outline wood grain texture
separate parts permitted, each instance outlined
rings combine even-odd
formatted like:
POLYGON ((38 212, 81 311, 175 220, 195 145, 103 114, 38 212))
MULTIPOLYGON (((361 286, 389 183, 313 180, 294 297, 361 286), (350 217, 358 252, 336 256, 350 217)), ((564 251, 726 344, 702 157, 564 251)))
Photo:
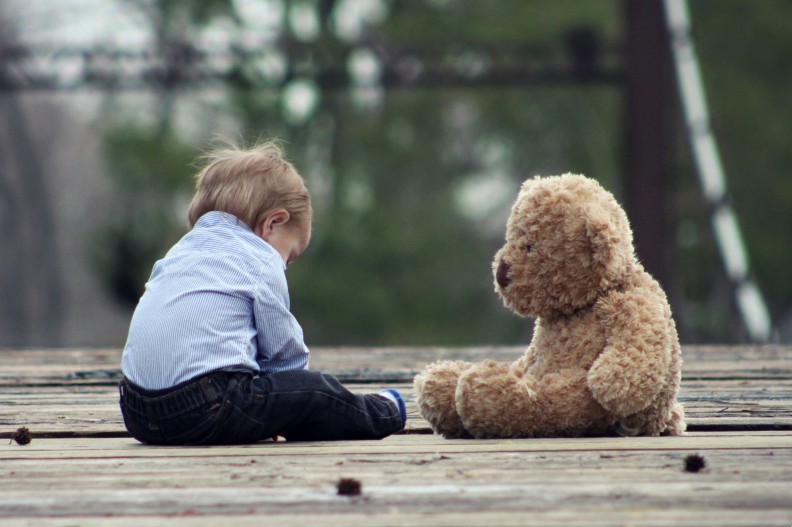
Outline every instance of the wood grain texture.
MULTIPOLYGON (((424 347, 420 348, 337 348, 321 347, 313 348, 311 354, 311 367, 337 376, 346 382, 371 383, 411 382, 412 378, 429 363, 438 360, 463 360, 474 362, 489 359, 511 362, 523 354, 524 346, 506 347, 479 347, 457 348, 424 347)), ((121 349, 68 349, 44 350, 0 350, 0 387, 28 385, 33 386, 57 384, 86 386, 118 383, 120 376, 121 349)), ((776 346, 683 346, 683 378, 687 380, 762 379, 792 379, 792 347, 776 346)))
MULTIPOLYGON (((42 437, 50 437, 126 435, 118 407, 118 393, 115 386, 73 386, 4 387, 0 395, 0 438, 7 437, 19 426, 26 426, 42 437)), ((713 429, 792 429, 792 380, 748 380, 744 381, 683 381, 680 396, 686 410, 690 430, 713 429)), ((408 412, 408 433, 430 433, 429 425, 419 414, 415 402, 415 395, 411 384, 403 383, 360 384, 345 383, 349 389, 359 393, 376 392, 386 388, 396 388, 406 397, 408 412)))
POLYGON ((190 518, 208 523, 219 518, 278 518, 293 526, 297 516, 308 516, 318 525, 344 516, 353 524, 445 525, 519 525, 531 518, 554 523, 582 524, 596 516, 604 524, 642 518, 641 525, 676 523, 713 517, 712 525, 752 525, 746 517, 772 526, 792 518, 792 434, 769 434, 700 434, 682 438, 449 441, 433 436, 396 436, 380 441, 293 444, 271 443, 233 447, 178 448, 146 447, 126 439, 57 439, 36 441, 27 447, 9 446, 0 451, 0 522, 28 520, 37 526, 40 519, 72 521, 68 525, 82 525, 85 518, 123 525, 115 519, 146 518, 190 518), (350 476, 361 482, 363 491, 359 497, 337 496, 335 483, 350 476), (684 471, 685 457, 693 453, 703 456, 708 466, 698 474, 684 471))
POLYGON ((409 431, 380 441, 295 443, 267 441, 252 445, 192 448, 143 446, 127 436, 117 406, 119 349, 0 351, 0 436, 8 438, 19 425, 29 427, 34 440, 26 447, 0 440, 0 526, 103 527, 251 525, 369 527, 400 525, 435 526, 479 526, 566 525, 792 526, 792 348, 779 346, 684 346, 685 363, 680 399, 685 406, 692 432, 682 437, 495 440, 447 440, 431 434, 416 410, 411 377, 429 362, 440 359, 479 360, 486 358, 508 361, 522 354, 522 347, 474 348, 321 348, 313 350, 312 367, 338 375, 352 391, 373 392, 392 386, 402 391, 408 401, 409 431), (340 478, 355 478, 363 484, 360 496, 339 496, 335 488, 340 478), (684 471, 686 457, 702 455, 707 467, 696 473, 684 471))
MULTIPOLYGON (((50 437, 126 435, 118 408, 118 393, 115 385, 69 385, 17 386, 0 387, 0 438, 7 437, 19 426, 26 426, 41 437, 50 437)), ((792 379, 745 379, 741 380, 683 380, 679 397, 685 407, 690 430, 792 430, 792 379)), ((345 385, 353 391, 363 393, 379 391, 386 388, 395 388, 401 391, 407 401, 408 415, 407 431, 413 433, 430 433, 429 424, 419 415, 415 402, 415 395, 411 383, 349 383, 345 385)))

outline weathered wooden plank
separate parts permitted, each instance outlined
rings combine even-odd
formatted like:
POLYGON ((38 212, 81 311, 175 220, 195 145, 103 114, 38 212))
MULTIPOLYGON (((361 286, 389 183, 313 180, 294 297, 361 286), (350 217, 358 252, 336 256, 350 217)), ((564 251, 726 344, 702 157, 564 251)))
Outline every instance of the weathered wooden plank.
POLYGON ((421 434, 395 435, 380 441, 352 441, 297 443, 267 441, 249 445, 201 447, 159 447, 142 445, 130 438, 75 438, 37 439, 25 446, 0 443, 0 460, 38 459, 43 460, 76 458, 197 457, 203 458, 221 455, 225 457, 266 456, 333 456, 363 454, 479 454, 489 452, 505 452, 522 453, 527 452, 602 451, 649 451, 738 450, 742 449, 763 450, 792 450, 792 433, 786 432, 722 433, 715 432, 695 433, 678 437, 639 437, 633 438, 611 437, 477 440, 447 440, 437 435, 421 434))
MULTIPOLYGON (((52 477, 55 472, 71 470, 76 482, 91 473, 67 468, 80 465, 108 474, 116 470, 139 472, 164 470, 163 474, 152 479, 173 483, 170 478, 182 469, 194 474, 196 466, 211 468, 210 475, 226 466, 232 471, 265 474, 267 466, 285 470, 298 469, 294 476, 310 480, 323 470, 354 466, 358 474, 376 462, 378 466, 413 470, 412 466, 433 465, 416 471, 417 482, 436 468, 458 468, 469 462, 468 468, 493 476, 493 482, 501 481, 499 474, 503 468, 505 477, 517 471, 522 482, 532 478, 541 481, 578 470, 599 470, 608 467, 641 479, 646 469, 675 467, 682 471, 682 460, 688 453, 699 452, 707 458, 710 471, 725 472, 729 478, 770 479, 792 476, 792 433, 765 432, 741 434, 701 433, 682 438, 590 438, 503 440, 444 440, 436 436, 393 436, 381 441, 312 442, 308 443, 266 442, 253 445, 198 447, 157 447, 141 445, 130 439, 41 439, 26 446, 4 445, 0 450, 0 473, 9 477, 0 479, 0 489, 11 490, 16 486, 36 488, 35 477, 52 477), (312 471, 302 473, 308 462, 312 471)), ((60 480, 59 485, 70 488, 68 480, 60 480)), ((383 470, 375 469, 376 474, 383 477, 383 470)), ((647 481, 654 481, 657 476, 647 476, 647 481)))
POLYGON ((792 494, 776 482, 732 483, 718 482, 717 487, 691 480, 679 482, 666 482, 662 485, 631 482, 623 485, 566 482, 557 484, 543 482, 533 484, 479 485, 470 481, 432 485, 369 485, 364 498, 350 499, 338 495, 330 484, 323 488, 283 488, 276 485, 243 489, 235 488, 170 488, 164 493, 162 489, 74 490, 48 491, 45 497, 28 492, 7 491, 0 495, 0 517, 37 517, 82 515, 88 512, 95 516, 136 516, 145 515, 216 514, 220 511, 225 517, 250 514, 266 515, 287 510, 292 514, 321 514, 330 517, 334 514, 359 510, 364 506, 373 512, 399 509, 428 514, 438 512, 465 512, 482 515, 492 512, 512 511, 527 513, 563 508, 584 517, 607 508, 631 511, 643 511, 674 507, 693 509, 698 505, 724 517, 733 514, 730 509, 759 510, 788 508, 792 494))
POLYGON ((710 361, 755 360, 761 361, 786 360, 791 359, 792 346, 775 344, 749 344, 687 345, 683 344, 682 348, 684 360, 697 361, 710 361))
MULTIPOLYGON (((311 367, 334 374, 346 382, 407 382, 429 363, 438 360, 465 360, 473 362, 488 359, 512 361, 524 351, 522 346, 499 347, 441 348, 437 347, 407 348, 328 348, 318 347, 313 349, 311 367)), ((117 349, 58 350, 0 350, 0 386, 39 385, 59 384, 72 385, 113 384, 120 378, 119 364, 121 351, 117 349)), ((792 347, 774 346, 685 346, 683 352, 684 360, 683 375, 685 379, 792 379, 792 347)))
MULTIPOLYGON (((91 436, 126 435, 118 410, 115 384, 118 374, 117 365, 121 355, 118 349, 66 350, 28 350, 0 352, 0 437, 9 437, 18 426, 26 426, 41 436, 91 436)), ((694 371, 683 382, 680 397, 686 408, 690 430, 733 430, 792 429, 792 373, 784 369, 792 348, 773 346, 687 347, 686 371, 694 371), (768 375, 766 364, 770 364, 774 375, 768 375)), ((344 381, 356 392, 372 392, 388 387, 396 387, 404 393, 408 403, 408 432, 429 432, 428 424, 419 417, 411 384, 412 369, 439 356, 451 359, 476 359, 487 355, 506 360, 522 352, 518 347, 493 348, 319 348, 314 351, 314 366, 366 382, 344 381), (356 364, 355 370, 348 369, 348 364, 356 364)))
MULTIPOLYGON (((371 364, 381 361, 396 358, 405 365, 422 364, 438 358, 468 360, 472 358, 479 360, 489 357, 504 361, 518 356, 525 350, 523 345, 508 346, 444 347, 334 347, 319 346, 312 347, 312 360, 324 361, 324 367, 334 362, 346 363, 350 357, 371 364)), ((55 364, 88 365, 120 364, 121 349, 115 348, 56 348, 54 349, 0 349, 0 361, 8 365, 20 364, 25 365, 33 364, 44 366, 55 364)), ((792 346, 786 345, 682 345, 683 356, 686 361, 734 361, 745 360, 768 361, 788 361, 792 356, 792 346)))
MULTIPOLYGON (((20 426, 26 426, 41 437, 92 436, 126 435, 118 407, 118 395, 115 386, 94 386, 54 386, 5 388, 0 395, 0 438, 9 436, 20 426)), ((685 404, 690 430, 714 429, 792 429, 792 380, 706 381, 683 381, 680 399, 685 404)), ((388 387, 395 387, 403 393, 408 403, 408 432, 429 432, 429 425, 419 415, 412 386, 408 383, 390 384, 351 384, 346 385, 352 390, 360 393, 375 392, 388 387)))
MULTIPOLYGON (((265 442, 234 447, 174 448, 143 446, 128 438, 35 439, 30 445, 0 444, 0 525, 186 525, 210 525, 232 521, 237 525, 273 523, 284 526, 343 522, 349 526, 406 525, 522 525, 533 523, 564 525, 792 525, 792 432, 730 433, 712 431, 673 438, 591 438, 473 441, 449 441, 433 435, 398 435, 379 442, 299 443, 265 442), (364 495, 354 498, 336 496, 335 482, 341 477, 355 477, 363 481, 364 495), (698 451, 709 463, 704 472, 694 474, 681 471, 684 457, 698 451)), ((59 350, 0 358, 0 432, 22 419, 57 434, 123 434, 114 384, 117 373, 118 350, 59 350)), ((788 348, 686 348, 686 375, 681 394, 691 424, 718 429, 730 424, 790 424, 792 391, 788 348)), ((486 356, 506 360, 521 353, 520 347, 491 350, 406 350, 315 350, 313 367, 341 375, 354 391, 376 391, 388 385, 400 388, 408 399, 411 426, 426 426, 416 415, 410 374, 437 357, 477 360, 486 356)))
POLYGON ((259 527, 273 523, 281 527, 305 527, 309 525, 342 525, 346 527, 383 527, 406 526, 439 527, 523 527, 530 525, 581 527, 611 527, 615 525, 698 527, 788 527, 792 522, 792 514, 785 510, 762 510, 731 507, 728 512, 674 507, 658 509, 616 510, 603 507, 584 515, 577 511, 555 510, 508 511, 490 511, 485 514, 467 512, 439 511, 416 513, 404 508, 392 508, 386 511, 373 511, 363 505, 357 512, 294 514, 287 509, 270 511, 264 516, 253 511, 243 515, 215 514, 201 514, 187 510, 176 516, 91 517, 87 516, 19 518, 4 519, 3 527, 142 527, 198 527, 223 525, 232 520, 234 527, 259 527))
POLYGON ((0 349, 0 361, 6 366, 27 365, 48 366, 53 364, 86 365, 102 366, 110 364, 116 365, 120 364, 121 349, 117 348, 45 348, 41 349, 0 349))
POLYGON ((238 518, 267 518, 269 522, 299 516, 310 523, 348 519, 352 525, 515 525, 539 518, 575 525, 597 525, 595 517, 622 524, 629 518, 644 526, 662 520, 673 524, 750 525, 736 521, 734 515, 761 520, 766 526, 792 517, 792 435, 777 434, 704 434, 690 438, 653 438, 593 440, 445 441, 430 437, 402 436, 381 441, 303 444, 265 444, 242 447, 181 448, 148 448, 123 440, 42 440, 40 445, 0 450, 0 523, 71 521, 70 525, 82 525, 82 519, 104 519, 112 527, 133 518, 145 524, 175 518, 234 521, 238 518), (336 495, 335 483, 342 477, 355 477, 363 484, 363 495, 351 498, 336 495), (703 454, 708 467, 698 474, 683 471, 684 459, 691 451, 703 454), (46 457, 31 456, 35 448, 46 457))
POLYGON ((402 486, 368 486, 365 499, 353 500, 337 496, 333 488, 296 489, 273 486, 246 489, 242 492, 235 488, 213 488, 170 489, 166 492, 156 489, 95 490, 91 492, 69 491, 52 491, 45 499, 23 492, 8 491, 0 497, 0 514, 8 516, 64 516, 82 514, 89 510, 98 516, 113 516, 122 511, 125 515, 169 515, 182 514, 189 510, 196 514, 216 513, 221 510, 225 515, 259 514, 288 509, 293 514, 309 514, 318 511, 329 514, 359 510, 362 503, 371 510, 394 508, 427 513, 435 511, 466 511, 477 514, 508 510, 520 511, 551 510, 562 506, 584 514, 598 511, 607 506, 625 509, 662 508, 672 506, 692 508, 703 501, 715 510, 733 508, 758 509, 777 509, 789 506, 790 494, 774 483, 757 482, 752 485, 719 483, 718 488, 703 485, 696 480, 662 485, 632 483, 628 486, 618 487, 605 483, 599 485, 567 483, 563 485, 545 484, 476 485, 470 482, 459 484, 402 486))

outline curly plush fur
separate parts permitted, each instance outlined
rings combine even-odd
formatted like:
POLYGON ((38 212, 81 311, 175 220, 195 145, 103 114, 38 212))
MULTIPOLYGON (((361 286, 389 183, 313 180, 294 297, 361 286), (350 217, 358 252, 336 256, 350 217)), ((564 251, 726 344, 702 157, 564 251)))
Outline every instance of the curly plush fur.
POLYGON ((684 411, 676 399, 681 377, 681 353, 672 313, 663 290, 636 260, 628 218, 613 196, 593 180, 580 175, 567 175, 525 180, 507 222, 506 243, 495 255, 493 266, 495 288, 506 306, 519 315, 535 317, 534 336, 524 355, 513 363, 442 361, 431 364, 414 379, 420 411, 436 432, 449 438, 470 437, 480 438, 601 435, 679 435, 685 431, 684 411))

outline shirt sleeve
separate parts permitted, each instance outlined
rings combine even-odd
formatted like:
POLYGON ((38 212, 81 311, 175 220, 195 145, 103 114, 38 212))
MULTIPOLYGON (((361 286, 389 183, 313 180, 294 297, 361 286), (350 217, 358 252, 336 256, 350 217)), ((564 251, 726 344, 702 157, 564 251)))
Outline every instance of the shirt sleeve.
POLYGON ((257 333, 258 350, 257 360, 262 372, 276 372, 307 368, 309 361, 309 350, 305 344, 302 328, 290 311, 290 305, 287 282, 283 269, 267 268, 257 283, 253 310, 257 333))

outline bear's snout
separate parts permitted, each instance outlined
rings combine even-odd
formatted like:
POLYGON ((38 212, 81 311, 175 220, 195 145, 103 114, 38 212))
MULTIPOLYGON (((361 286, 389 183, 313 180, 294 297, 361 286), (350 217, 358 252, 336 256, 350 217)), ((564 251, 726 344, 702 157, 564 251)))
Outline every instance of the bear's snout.
POLYGON ((499 286, 504 290, 511 282, 511 278, 509 277, 510 265, 503 260, 501 260, 497 269, 496 274, 496 281, 499 286))

